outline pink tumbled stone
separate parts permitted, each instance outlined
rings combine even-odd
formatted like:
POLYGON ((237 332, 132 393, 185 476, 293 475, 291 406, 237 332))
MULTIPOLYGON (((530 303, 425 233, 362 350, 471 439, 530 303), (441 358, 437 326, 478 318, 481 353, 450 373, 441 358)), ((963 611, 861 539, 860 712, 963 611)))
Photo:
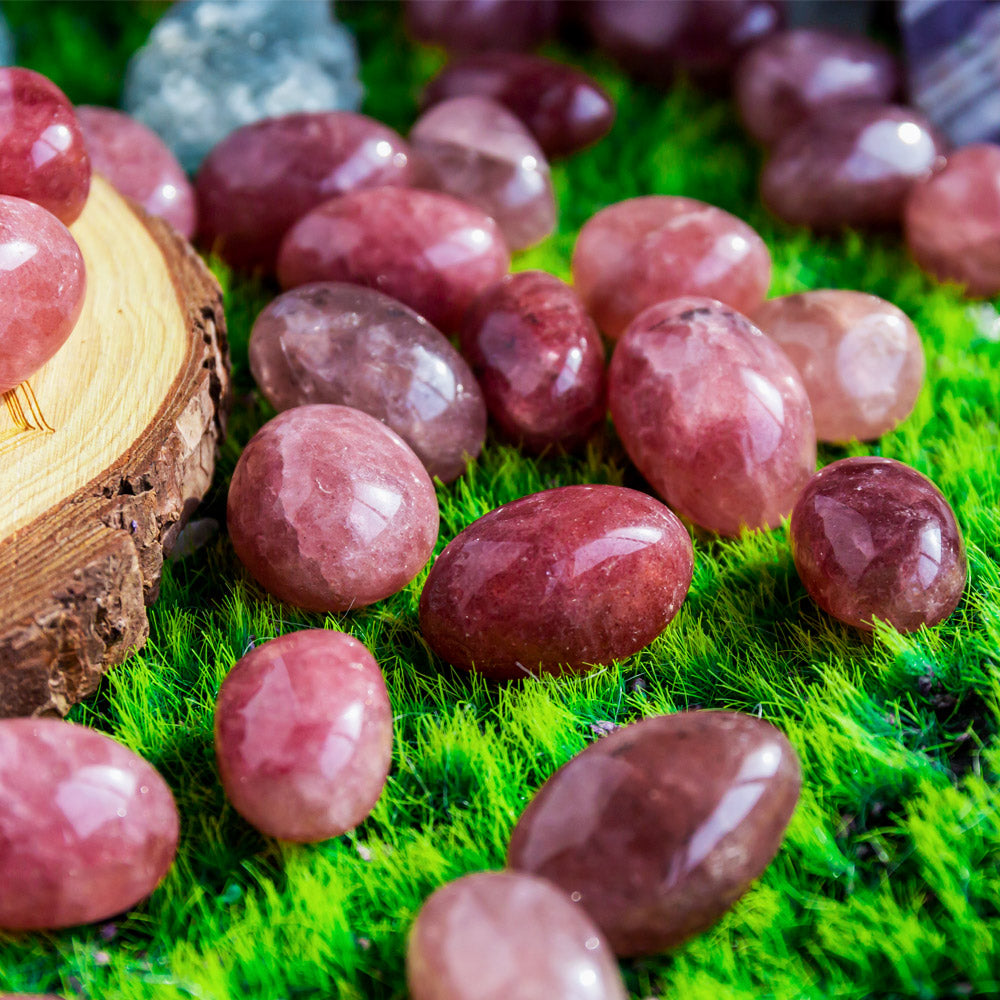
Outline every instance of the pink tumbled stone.
POLYGON ((54 355, 70 336, 82 310, 86 286, 85 264, 76 241, 59 219, 37 204, 16 197, 0 196, 0 300, 5 304, 0 319, 0 393, 9 390, 31 376, 54 355))
POLYGON ((190 239, 196 230, 196 212, 194 191, 177 159, 155 132, 125 113, 107 107, 77 106, 76 115, 82 130, 93 170, 105 176, 118 191, 136 201, 150 214, 164 218, 185 238, 190 239))
POLYGON ((918 333, 907 315, 888 301, 866 293, 843 290, 818 290, 768 300, 753 314, 753 322, 783 349, 800 373, 810 400, 818 440, 838 443, 874 439, 890 431, 911 413, 924 379, 924 353, 918 333))
POLYGON ((816 438, 809 401, 798 372, 781 349, 746 318, 716 301, 690 297, 659 303, 636 318, 615 349, 609 372, 609 401, 614 424, 631 459, 654 488, 673 509, 700 526, 733 537, 743 529, 775 527, 789 512, 816 465, 816 438))
POLYGON ((167 873, 176 852, 179 829, 178 813, 170 789, 152 766, 130 750, 95 730, 54 719, 0 719, 0 930, 53 929, 104 920, 137 904, 151 893, 167 873))
POLYGON ((426 43, 440 45, 451 51, 462 53, 496 50, 520 50, 538 47, 552 36, 558 21, 560 0, 405 0, 407 30, 416 40, 426 43))
POLYGON ((391 762, 392 712, 381 670, 366 646, 346 634, 318 629, 290 633, 261 644, 241 658, 222 682, 215 708, 215 745, 220 777, 230 803, 249 823, 268 835, 284 840, 311 842, 338 836, 365 820, 381 794, 391 762))
POLYGON ((403 589, 425 565, 437 540, 438 508, 433 485, 419 459, 395 432, 370 415, 344 406, 314 405, 290 408, 265 424, 250 440, 237 463, 228 494, 227 520, 230 537, 239 559, 270 594, 293 605, 312 611, 343 611, 373 603, 403 589))
POLYGON ((234 131, 213 148, 200 167, 196 180, 201 240, 236 266, 273 269, 282 238, 295 222, 327 200, 357 190, 386 186, 408 186, 413 178, 408 144, 393 130, 366 116, 345 111, 295 113, 254 122, 234 131))
POLYGON ((376 288, 406 304, 447 334, 457 330, 466 309, 480 292, 500 279, 508 271, 511 255, 495 222, 479 209, 439 192, 387 187, 351 193, 327 202, 308 213, 285 236, 278 259, 278 278, 285 289, 316 281, 345 281, 376 288))
POLYGON ((462 877, 436 890, 424 903, 409 934, 406 963, 409 992, 412 1000, 626 1000, 627 995, 615 958, 599 930, 587 915, 547 881, 527 874, 511 872, 480 872, 462 877))
POLYGON ((744 313, 752 312, 764 299, 771 277, 771 257, 762 239, 747 223, 716 207, 681 196, 644 196, 616 203, 595 214, 581 229, 571 260, 575 288, 603 333, 616 340, 636 315, 655 303, 685 294, 714 298, 744 313))
POLYGON ((875 618, 888 622, 903 633, 941 622, 957 607, 966 581, 966 557, 961 533, 949 503, 930 480, 905 464, 881 457, 867 456, 843 459, 825 467, 810 480, 795 505, 791 521, 791 545, 797 571, 807 591, 826 612, 849 625, 871 632, 875 618))
POLYGON ((45 77, 23 67, 0 68, 0 194, 23 198, 43 206, 67 226, 81 214, 89 192, 91 169, 83 136, 72 106, 61 90, 45 77))

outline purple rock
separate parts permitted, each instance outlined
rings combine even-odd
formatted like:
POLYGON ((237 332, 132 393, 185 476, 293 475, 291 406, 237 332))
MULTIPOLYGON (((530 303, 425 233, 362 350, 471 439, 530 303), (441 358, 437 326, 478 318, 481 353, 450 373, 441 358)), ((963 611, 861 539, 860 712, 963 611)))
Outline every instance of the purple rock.
POLYGON ((453 52, 465 53, 495 50, 526 50, 539 46, 553 34, 559 17, 559 0, 405 0, 407 30, 416 40, 426 43, 440 45, 453 52))

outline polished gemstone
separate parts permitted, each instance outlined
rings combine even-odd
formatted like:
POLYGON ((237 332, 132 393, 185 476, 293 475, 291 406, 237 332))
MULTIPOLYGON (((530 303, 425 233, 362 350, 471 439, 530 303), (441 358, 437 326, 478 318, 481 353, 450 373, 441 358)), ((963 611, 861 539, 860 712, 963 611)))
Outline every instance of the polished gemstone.
POLYGON ((248 357, 255 380, 277 410, 315 403, 339 404, 361 410, 389 425, 410 446, 430 474, 447 483, 458 477, 481 450, 486 428, 486 407, 479 387, 467 363, 446 338, 410 308, 373 289, 342 283, 315 283, 285 292, 264 309, 252 328, 248 357))
POLYGON ((752 312, 764 299, 771 277, 771 257, 761 237, 747 223, 716 207, 681 196, 643 196, 614 204, 597 213, 582 227, 571 259, 575 288, 605 336, 617 339, 636 315, 658 302, 684 295, 697 295, 717 299, 744 313, 752 312))
POLYGON ((178 814, 170 789, 151 765, 121 744, 94 730, 56 719, 0 719, 0 886, 0 930, 55 929, 107 919, 139 903, 155 889, 173 863, 179 832, 178 814))
POLYGON ((411 930, 407 950, 407 979, 411 1000, 626 1000, 627 994, 613 954, 593 921, 551 884, 527 874, 510 872, 477 872, 442 886, 425 901, 411 930))
POLYGON ((433 106, 418 119, 409 135, 419 166, 419 185, 445 192, 480 208, 497 222, 510 249, 520 250, 536 244, 550 234, 555 226, 557 212, 548 163, 539 145, 518 117, 489 98, 470 96, 450 99, 433 106))
POLYGON ((795 504, 791 522, 791 542, 796 568, 808 592, 825 611, 851 626, 870 631, 876 618, 887 622, 903 633, 942 621, 955 609, 964 589, 967 570, 962 535, 948 501, 930 480, 903 463, 879 457, 868 456, 843 459, 827 466, 812 478, 795 504))
POLYGON ((650 718, 614 731, 571 759, 545 783, 521 815, 509 843, 508 866, 551 880, 592 917, 619 955, 642 955, 663 951, 708 928, 742 896, 775 856, 798 798, 801 777, 797 755, 783 734, 766 722, 751 716, 721 711, 694 711, 650 718))
POLYGON ((237 463, 228 494, 227 519, 232 544, 243 564, 268 592, 287 603, 312 611, 343 611, 373 603, 401 590, 425 565, 437 540, 438 510, 434 488, 422 464, 401 438, 374 417, 348 407, 320 404, 289 409, 266 423, 250 440, 237 463))
POLYGON ((425 583, 419 609, 421 630, 428 643, 446 662, 499 679, 524 677, 540 673, 582 673, 595 666, 628 656, 652 641, 674 617, 685 598, 692 577, 693 551, 688 533, 670 511, 647 494, 611 485, 584 485, 547 490, 516 500, 486 514, 461 532, 437 558, 425 583))
POLYGON ((554 32, 558 21, 560 0, 405 0, 407 30, 414 39, 424 43, 442 46, 452 52, 463 53, 497 50, 522 50, 535 48, 549 39, 554 32))
POLYGON ((295 113, 254 122, 231 133, 210 151, 197 174, 201 240, 235 266, 273 268, 282 237, 297 220, 322 202, 349 191, 387 185, 407 186, 413 177, 408 146, 395 131, 366 116, 345 111, 295 113))
POLYGON ((443 193, 395 188, 382 188, 355 192, 326 202, 306 215, 285 236, 278 259, 278 276, 283 287, 289 288, 316 281, 346 281, 375 288, 404 302, 448 335, 457 330, 466 309, 480 292, 497 281, 509 270, 510 254, 496 223, 478 209, 443 193))
POLYGON ((654 488, 674 510, 704 528, 732 537, 742 530, 775 527, 787 515, 816 465, 816 439, 811 409, 801 378, 785 354, 744 316, 711 299, 685 298, 660 303, 638 316, 616 347, 609 371, 609 403, 615 426, 631 459, 654 488))
POLYGON ((84 260, 73 236, 56 217, 38 205, 19 198, 0 196, 0 299, 5 307, 0 315, 0 393, 9 390, 34 374, 65 342, 71 334, 83 307, 86 283, 84 260))
POLYGON ((220 777, 230 803, 249 823, 268 835, 284 840, 313 842, 341 835, 366 819, 381 794, 391 762, 392 712, 381 670, 366 646, 344 633, 315 629, 289 633, 261 644, 242 657, 224 679, 215 705, 215 745, 220 777))
POLYGON ((552 446, 572 447, 587 439, 606 414, 604 349, 596 328, 575 292, 559 279, 543 271, 526 271, 508 276, 480 296, 467 313, 460 334, 461 347, 481 385, 491 417, 504 434, 535 453, 552 446))

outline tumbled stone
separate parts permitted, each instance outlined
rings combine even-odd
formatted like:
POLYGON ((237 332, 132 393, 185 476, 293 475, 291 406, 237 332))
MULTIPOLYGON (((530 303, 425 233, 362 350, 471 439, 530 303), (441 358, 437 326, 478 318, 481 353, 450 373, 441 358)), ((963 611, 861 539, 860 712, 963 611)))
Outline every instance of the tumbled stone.
POLYGON ((833 102, 854 99, 869 99, 881 102, 891 101, 900 87, 900 74, 896 61, 885 47, 863 36, 818 29, 802 28, 774 34, 750 50, 737 67, 734 83, 734 93, 741 120, 749 133, 760 142, 770 145, 811 115, 825 112, 833 102))
POLYGON ((524 810, 513 832, 508 853, 509 867, 547 878, 583 908, 599 926, 618 955, 644 955, 663 951, 708 928, 747 891, 775 856, 798 799, 801 779, 798 758, 783 734, 760 718, 730 712, 693 711, 649 718, 617 730, 593 743, 552 775, 524 810))
POLYGON ((397 133, 373 119, 346 111, 295 113, 252 123, 233 132, 212 149, 196 175, 202 240, 235 266, 273 268, 282 237, 297 220, 324 201, 353 190, 389 185, 408 186, 413 178, 409 147, 397 133))
POLYGON ((252 121, 298 111, 357 110, 363 93, 357 77, 358 60, 353 37, 330 13, 330 5, 309 0, 190 0, 172 6, 152 30, 146 45, 133 56, 127 71, 123 99, 125 110, 159 134, 187 171, 195 171, 208 151, 232 131, 252 121))
POLYGON ((86 277, 84 261, 75 239, 58 219, 39 205, 19 198, 0 196, 0 300, 5 304, 0 316, 0 393, 11 389, 35 373, 68 339, 81 313, 85 297, 86 277))
POLYGON ((452 52, 463 53, 496 50, 523 50, 537 47, 549 39, 554 32, 559 18, 559 0, 406 0, 405 9, 407 30, 416 41, 442 46, 452 52))
POLYGON ((592 920, 552 885, 531 875, 505 871, 469 874, 436 890, 424 903, 411 930, 407 950, 407 979, 411 1000, 625 1000, 627 994, 613 954, 592 920))
POLYGON ((598 331, 574 291, 556 277, 542 271, 527 271, 509 275, 481 295, 467 313, 460 332, 460 345, 481 386, 492 419, 504 434, 535 453, 551 446, 570 448, 585 441, 606 415, 604 351, 598 331))
POLYGON ((368 816, 381 794, 391 762, 392 712, 381 670, 366 646, 344 633, 315 629, 288 633, 258 646, 240 659, 222 682, 215 707, 215 746, 220 778, 230 803, 248 822, 271 837, 298 842, 312 842, 335 837, 355 827, 368 816))
POLYGON ((843 459, 825 467, 810 480, 795 505, 791 521, 791 544, 796 567, 806 590, 822 608, 837 619, 862 630, 871 631, 876 618, 887 622, 903 633, 942 621, 956 608, 966 581, 966 559, 961 532, 949 503, 931 481, 907 465, 882 457, 867 456, 843 459))
POLYGON ((227 501, 227 525, 236 554, 254 577, 272 596, 306 610, 330 612, 365 606, 400 591, 425 565, 437 540, 438 510, 434 487, 418 458, 399 436, 375 418, 349 407, 320 404, 289 409, 266 423, 249 441, 234 470, 227 501))
POLYGON ((599 140, 610 130, 616 114, 610 97, 591 77, 574 67, 536 56, 512 53, 483 53, 448 64, 429 84, 424 94, 424 106, 430 106, 451 98, 476 95, 497 101, 516 115, 534 135, 546 156, 567 156, 599 140))
POLYGON ((609 370, 609 402, 614 424, 629 455, 646 479, 674 510, 700 526, 733 537, 744 529, 775 527, 789 512, 816 465, 816 438, 809 401, 798 372, 781 349, 746 318, 716 301, 690 297, 660 303, 638 316, 617 345, 609 370))
POLYGON ((283 240, 278 260, 278 278, 285 289, 317 281, 345 281, 376 288, 409 306, 446 334, 456 331, 468 306, 482 290, 498 281, 509 270, 510 254, 496 223, 479 209, 439 192, 393 188, 381 188, 354 192, 321 204, 296 223, 283 240))
POLYGON ((761 175, 761 195, 767 207, 785 222, 832 230, 842 226, 881 226, 900 222, 906 196, 915 181, 928 177, 944 163, 944 146, 922 114, 908 108, 866 101, 846 101, 835 104, 791 130, 779 141, 761 175))
POLYGON ((253 326, 249 347, 250 366, 258 385, 277 410, 315 403, 333 403, 360 409, 388 425, 410 446, 430 474, 447 483, 458 477, 481 450, 486 430, 486 406, 472 370, 448 340, 413 310, 373 289, 342 283, 316 283, 285 292, 264 309, 253 326))
POLYGON ((652 641, 674 617, 688 592, 693 569, 693 550, 687 531, 667 508, 644 493, 609 485, 580 485, 547 490, 513 501, 480 517, 449 543, 435 562, 423 588, 419 609, 421 631, 432 649, 447 662, 500 680, 544 673, 582 673, 594 666, 629 656, 652 641))
POLYGON ((0 194, 22 198, 42 206, 67 226, 81 214, 89 192, 91 169, 83 137, 72 106, 61 90, 45 77, 28 69, 15 67, 0 69, 0 194))
POLYGON ((185 238, 192 239, 196 228, 196 212, 194 191, 178 161, 156 133, 126 114, 110 108, 91 106, 77 106, 76 112, 93 170, 105 176, 118 191, 136 201, 150 214, 164 218, 185 238))
POLYGON ((557 212, 548 163, 539 145, 521 121, 501 105, 487 98, 471 96, 451 99, 434 106, 418 119, 409 137, 419 164, 419 186, 442 191, 480 208, 496 221, 510 250, 522 250, 547 237, 555 227, 557 212))
POLYGON ((912 410, 923 382, 924 354, 920 338, 911 320, 897 307, 881 298, 857 291, 837 290, 817 290, 768 300, 753 315, 754 324, 781 347, 799 371, 811 404, 818 440, 839 443, 877 438, 897 426, 912 410))
POLYGON ((170 789, 151 765, 121 744, 94 730, 57 719, 0 719, 0 886, 0 930, 55 929, 107 919, 137 904, 154 890, 171 866, 176 851, 179 828, 178 814, 170 789))
POLYGON ((763 301, 771 278, 771 257, 760 235, 744 222, 719 208, 681 196, 644 196, 616 203, 595 214, 581 229, 572 257, 574 286, 603 333, 616 340, 638 313, 658 302, 684 295, 712 297, 748 314, 763 301))

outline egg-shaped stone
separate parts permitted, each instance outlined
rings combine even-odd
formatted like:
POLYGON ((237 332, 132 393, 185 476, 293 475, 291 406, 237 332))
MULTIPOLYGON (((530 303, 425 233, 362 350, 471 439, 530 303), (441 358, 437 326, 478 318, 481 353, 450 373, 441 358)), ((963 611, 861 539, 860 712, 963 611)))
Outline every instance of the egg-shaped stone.
POLYGON ((535 48, 550 39, 559 20, 560 0, 405 0, 406 28, 416 41, 442 46, 452 52, 462 53, 497 50, 518 50, 535 48))

